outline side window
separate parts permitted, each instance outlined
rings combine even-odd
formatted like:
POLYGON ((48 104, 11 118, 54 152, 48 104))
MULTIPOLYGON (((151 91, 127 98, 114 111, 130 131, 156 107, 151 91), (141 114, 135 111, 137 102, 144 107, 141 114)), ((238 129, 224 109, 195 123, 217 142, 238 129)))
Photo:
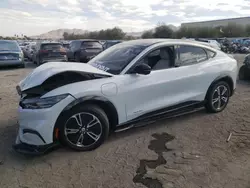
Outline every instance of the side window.
POLYGON ((202 62, 208 59, 208 57, 206 51, 202 48, 193 46, 183 45, 178 47, 178 54, 177 59, 179 66, 185 66, 194 64, 202 62))
POLYGON ((151 67, 152 70, 159 70, 171 68, 174 64, 174 48, 172 47, 164 47, 162 48, 156 49, 151 52, 145 57, 144 58, 143 62, 147 64, 151 67))

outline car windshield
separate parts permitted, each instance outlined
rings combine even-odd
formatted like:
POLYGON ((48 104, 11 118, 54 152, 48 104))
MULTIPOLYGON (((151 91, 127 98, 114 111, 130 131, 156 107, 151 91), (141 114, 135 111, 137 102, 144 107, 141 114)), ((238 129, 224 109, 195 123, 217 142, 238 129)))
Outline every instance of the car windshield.
POLYGON ((0 41, 0 51, 20 51, 20 49, 18 45, 15 41, 0 41))
POLYGON ((91 60, 90 59, 89 64, 97 68, 112 74, 120 74, 123 69, 140 53, 148 46, 134 45, 119 44, 109 48, 98 55, 91 60))

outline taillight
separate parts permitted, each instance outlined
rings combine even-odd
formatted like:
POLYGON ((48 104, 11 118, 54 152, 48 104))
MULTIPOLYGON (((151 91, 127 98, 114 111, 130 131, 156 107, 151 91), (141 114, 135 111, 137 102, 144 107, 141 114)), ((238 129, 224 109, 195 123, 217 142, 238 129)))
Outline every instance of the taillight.
POLYGON ((48 53, 48 51, 46 50, 41 50, 38 52, 43 53, 48 53))

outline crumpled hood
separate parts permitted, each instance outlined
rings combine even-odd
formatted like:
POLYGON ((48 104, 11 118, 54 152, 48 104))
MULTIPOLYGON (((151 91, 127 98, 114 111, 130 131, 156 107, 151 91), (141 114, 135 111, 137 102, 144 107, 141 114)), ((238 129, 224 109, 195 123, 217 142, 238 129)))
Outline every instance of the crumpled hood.
POLYGON ((20 86, 21 91, 40 85, 46 80, 50 77, 59 73, 70 71, 80 72, 85 73, 91 73, 101 75, 112 76, 112 74, 106 72, 98 69, 88 64, 84 63, 80 63, 62 62, 50 62, 42 65, 36 68, 24 79, 19 83, 19 88, 20 86))

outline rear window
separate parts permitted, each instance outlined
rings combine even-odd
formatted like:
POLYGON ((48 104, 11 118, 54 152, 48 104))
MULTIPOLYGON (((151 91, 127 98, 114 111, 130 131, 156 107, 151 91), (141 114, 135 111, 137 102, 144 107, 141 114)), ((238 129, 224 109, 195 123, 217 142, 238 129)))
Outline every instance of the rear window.
POLYGON ((18 42, 12 41, 0 41, 0 51, 20 51, 20 49, 17 43, 18 42))
POLYGON ((45 50, 49 50, 58 49, 62 48, 62 45, 60 44, 42 44, 41 47, 41 49, 45 50))
POLYGON ((82 43, 82 47, 89 48, 102 48, 102 46, 99 42, 95 41, 87 41, 82 43))

